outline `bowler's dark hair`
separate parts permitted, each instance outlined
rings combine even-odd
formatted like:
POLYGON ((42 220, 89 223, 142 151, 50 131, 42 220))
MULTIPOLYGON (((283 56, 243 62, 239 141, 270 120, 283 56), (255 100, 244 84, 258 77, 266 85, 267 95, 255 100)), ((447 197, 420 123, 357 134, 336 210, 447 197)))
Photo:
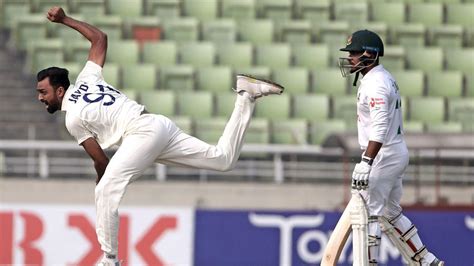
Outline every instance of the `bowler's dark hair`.
POLYGON ((54 89, 56 89, 61 86, 66 90, 70 87, 70 82, 68 76, 69 72, 67 69, 56 67, 49 67, 38 72, 37 77, 37 81, 39 82, 49 77, 49 81, 51 85, 54 89))

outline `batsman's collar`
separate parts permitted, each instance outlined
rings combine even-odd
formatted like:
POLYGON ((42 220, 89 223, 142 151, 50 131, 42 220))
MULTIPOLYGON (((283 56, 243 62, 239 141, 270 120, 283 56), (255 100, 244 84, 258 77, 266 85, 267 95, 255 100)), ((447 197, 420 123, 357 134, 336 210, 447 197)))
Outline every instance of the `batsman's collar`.
POLYGON ((61 108, 61 112, 62 111, 66 112, 68 109, 70 102, 68 100, 72 93, 74 89, 74 85, 71 84, 66 91, 62 100, 61 108))
POLYGON ((371 75, 372 76, 376 74, 376 72, 378 72, 384 69, 382 65, 380 64, 378 65, 373 68, 363 76, 364 77, 360 80, 362 84, 365 81, 367 81, 371 79, 371 75))

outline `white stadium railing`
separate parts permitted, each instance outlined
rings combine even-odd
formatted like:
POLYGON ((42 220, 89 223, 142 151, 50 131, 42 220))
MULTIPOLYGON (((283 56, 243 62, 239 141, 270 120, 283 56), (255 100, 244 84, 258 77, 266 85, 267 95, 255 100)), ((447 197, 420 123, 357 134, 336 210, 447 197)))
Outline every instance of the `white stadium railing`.
MULTIPOLYGON (((146 171, 144 175, 162 181, 169 179, 176 179, 193 177, 199 180, 217 179, 231 180, 272 181, 276 183, 306 181, 326 181, 345 182, 349 179, 353 166, 357 161, 357 151, 349 154, 340 148, 324 148, 319 146, 305 145, 268 145, 246 144, 243 148, 241 157, 234 170, 227 172, 220 172, 156 164, 146 171)), ((23 176, 44 178, 57 177, 67 178, 84 177, 90 177, 95 175, 92 161, 87 156, 81 146, 71 141, 4 140, 0 140, 0 153, 6 154, 2 160, 0 156, 0 172, 5 176, 23 176)), ((472 163, 474 159, 474 150, 422 148, 418 149, 410 149, 411 155, 411 162, 407 172, 407 181, 436 183, 443 182, 460 183, 473 182, 474 170, 472 163)))

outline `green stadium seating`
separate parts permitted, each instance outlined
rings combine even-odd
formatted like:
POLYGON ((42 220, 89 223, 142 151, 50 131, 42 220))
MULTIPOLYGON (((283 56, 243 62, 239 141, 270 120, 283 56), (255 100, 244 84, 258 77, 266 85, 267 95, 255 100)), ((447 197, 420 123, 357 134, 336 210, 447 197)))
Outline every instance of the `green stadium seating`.
POLYGON ((394 46, 388 45, 384 47, 384 56, 380 58, 380 62, 384 67, 385 68, 390 71, 399 71, 405 69, 405 51, 404 47, 400 46, 394 46))
POLYGON ((405 4, 401 2, 372 1, 371 6, 371 16, 374 21, 382 21, 390 25, 401 24, 406 21, 405 16, 406 15, 405 8, 405 4))
POLYGON ((177 106, 178 114, 182 116, 189 116, 189 117, 202 119, 211 117, 213 113, 213 98, 211 92, 206 92, 200 91, 202 92, 179 92, 177 95, 177 106))
POLYGON ((423 133, 424 131, 424 123, 420 121, 407 121, 403 123, 403 129, 404 133, 423 133))
POLYGON ((427 95, 430 96, 461 97, 462 96, 463 90, 463 74, 459 71, 442 71, 438 72, 427 72, 427 95))
POLYGON ((230 18, 234 19, 238 21, 243 20, 252 20, 256 18, 256 7, 255 0, 222 0, 222 16, 226 18, 230 18))
POLYGON ((258 78, 265 79, 271 79, 271 71, 269 67, 263 66, 255 66, 251 67, 244 67, 236 68, 234 69, 234 73, 235 75, 240 74, 247 74, 258 78))
POLYGON ((257 3, 257 16, 270 19, 277 23, 280 22, 291 20, 292 16, 292 0, 257 0, 256 5, 257 3))
POLYGON ((272 73, 273 78, 272 80, 284 86, 285 88, 285 93, 293 94, 296 93, 305 93, 309 91, 309 71, 305 68, 300 68, 294 67, 292 68, 280 68, 273 70, 273 75, 272 73))
POLYGON ((283 94, 277 97, 271 97, 265 98, 265 101, 261 101, 256 105, 255 112, 255 117, 274 119, 288 119, 290 116, 290 94, 283 94))
POLYGON ((253 118, 246 132, 244 142, 248 143, 267 144, 270 143, 270 123, 268 119, 258 118, 253 118))
POLYGON ((135 65, 126 65, 122 67, 122 84, 123 88, 128 89, 130 88, 139 91, 150 91, 154 90, 157 86, 157 74, 156 67, 151 64, 139 64, 135 65))
MULTIPOLYGON (((55 23, 48 23, 47 26, 49 34, 49 37, 62 39, 63 42, 65 46, 65 49, 67 49, 66 47, 73 45, 77 42, 87 42, 89 47, 90 47, 90 45, 89 41, 78 32, 68 27, 63 27, 65 26, 55 23)), ((84 20, 86 19, 82 16, 78 15, 74 15, 74 18, 78 20, 84 20)))
POLYGON ((51 8, 55 6, 60 6, 64 9, 66 13, 69 13, 70 7, 69 9, 68 0, 33 0, 32 3, 34 13, 45 13, 51 8))
POLYGON ((273 44, 261 45, 256 46, 256 64, 260 66, 267 66, 271 68, 284 68, 290 66, 291 58, 291 49, 289 45, 280 43, 276 44, 277 43, 273 44))
POLYGON ((224 118, 220 118, 212 117, 214 118, 200 119, 194 119, 195 125, 195 136, 199 139, 205 142, 212 144, 217 144, 224 130, 227 120, 224 118))
POLYGON ((297 17, 303 19, 311 21, 314 25, 318 24, 322 21, 329 21, 331 18, 331 0, 320 0, 316 1, 312 0, 297 0, 294 2, 295 6, 295 13, 297 17))
POLYGON ((90 47, 90 42, 86 40, 80 40, 82 41, 70 42, 65 41, 64 45, 65 59, 68 61, 74 62, 82 64, 85 64, 88 59, 90 47))
POLYGON ((128 99, 138 102, 139 97, 139 93, 135 90, 131 89, 128 89, 124 90, 120 90, 128 99))
POLYGON ((181 14, 181 9, 180 0, 147 0, 145 1, 146 5, 146 11, 148 15, 152 15, 156 16, 161 20, 166 20, 179 18, 181 14))
POLYGON ((408 115, 408 98, 410 97, 402 95, 400 100, 400 104, 402 108, 402 116, 403 120, 407 120, 409 116, 408 115))
POLYGON ((445 115, 445 105, 443 97, 411 97, 409 101, 409 114, 410 120, 421 121, 426 123, 437 122, 443 122, 445 115))
POLYGON ((448 121, 453 121, 460 122, 463 128, 463 132, 474 132, 474 98, 448 98, 448 121))
POLYGON ((426 123, 426 131, 430 133, 461 133, 463 129, 462 124, 458 122, 443 122, 439 123, 426 123))
POLYGON ((401 95, 406 96, 424 96, 424 86, 425 88, 424 79, 424 75, 423 71, 419 70, 408 70, 406 71, 395 71, 391 72, 395 79, 399 88, 401 95))
POLYGON ((443 25, 441 26, 433 26, 428 29, 429 37, 429 42, 432 46, 436 46, 444 48, 446 50, 451 50, 454 48, 461 48, 463 43, 463 27, 459 25, 443 25))
POLYGON ((194 42, 198 40, 198 36, 199 32, 198 27, 198 20, 195 18, 188 17, 184 18, 175 18, 163 21, 164 29, 164 39, 169 40, 175 41, 179 43, 194 42))
POLYGON ((368 7, 368 2, 350 2, 334 2, 334 10, 335 20, 343 21, 347 21, 352 24, 355 23, 364 23, 368 21, 369 14, 368 7))
POLYGON ((232 70, 230 67, 222 66, 218 66, 214 67, 197 68, 196 72, 197 89, 200 90, 214 92, 222 92, 230 90, 233 86, 232 85, 233 78, 232 77, 232 70))
POLYGON ((110 14, 117 15, 121 17, 138 17, 144 14, 143 9, 143 0, 132 0, 134 1, 126 0, 115 0, 111 1, 106 1, 107 5, 108 4, 107 8, 110 13, 110 14))
POLYGON ((175 43, 170 41, 161 41, 159 42, 145 42, 143 46, 143 52, 142 50, 143 58, 143 62, 153 64, 158 67, 167 66, 174 66, 177 62, 177 53, 178 55, 177 47, 175 43))
POLYGON ((197 18, 200 21, 213 20, 217 17, 218 11, 218 0, 194 1, 196 0, 183 0, 184 15, 197 18))
POLYGON ((194 134, 193 133, 193 121, 191 117, 183 116, 174 116, 170 118, 182 131, 190 135, 194 134))
POLYGON ((105 0, 71 0, 70 3, 71 9, 76 13, 80 14, 85 17, 89 17, 102 16, 106 14, 106 7, 105 0))
POLYGON ((344 120, 346 124, 347 128, 357 128, 357 100, 356 96, 333 96, 332 98, 333 114, 333 118, 338 119, 344 120))
POLYGON ((333 134, 342 133, 346 132, 348 129, 344 120, 332 119, 331 120, 321 121, 311 121, 309 127, 310 143, 314 145, 322 145, 327 138, 328 137, 333 134))
POLYGON ((409 49, 416 47, 425 47, 425 33, 426 29, 425 25, 418 23, 408 23, 406 24, 399 24, 391 25, 390 28, 391 35, 390 36, 391 43, 403 46, 409 49))
POLYGON ((296 94, 292 95, 293 100, 292 105, 292 113, 293 117, 297 118, 301 118, 313 121, 324 121, 329 118, 330 110, 330 103, 328 95, 306 94, 296 94))
POLYGON ((29 16, 31 10, 30 1, 28 0, 3 0, 2 5, 0 9, 1 13, 1 27, 5 29, 11 29, 13 26, 17 18, 29 16))
POLYGON ((440 3, 408 3, 408 22, 413 23, 421 23, 427 26, 432 25, 441 25, 443 22, 443 5, 440 3))
POLYGON ((78 76, 78 75, 85 65, 73 62, 69 62, 71 63, 64 63, 60 65, 57 66, 67 69, 69 73, 68 75, 69 81, 70 79, 71 84, 74 84, 75 83, 78 76))
POLYGON ((108 39, 110 45, 110 43, 115 41, 122 40, 123 36, 122 27, 123 21, 121 17, 117 16, 97 16, 89 18, 89 23, 97 27, 107 34, 108 39))
POLYGON ((281 25, 280 25, 278 33, 278 38, 283 42, 293 45, 309 44, 311 42, 311 38, 312 34, 311 25, 309 21, 301 20, 290 20, 292 21, 287 21, 281 25))
POLYGON ((279 120, 273 120, 271 124, 271 142, 278 144, 297 144, 302 145, 307 144, 308 134, 308 122, 304 119, 297 119, 283 120, 277 119, 279 120))
POLYGON ((337 66, 337 60, 341 55, 345 55, 345 53, 340 52, 339 49, 345 46, 348 38, 352 32, 350 32, 350 27, 349 23, 345 21, 341 21, 325 22, 321 22, 319 27, 314 27, 315 31, 316 29, 317 42, 322 42, 327 44, 329 48, 330 54, 330 66, 337 66))
POLYGON ((156 91, 144 91, 140 93, 140 103, 145 105, 147 111, 151 113, 164 115, 167 116, 173 116, 177 113, 175 112, 176 100, 176 96, 174 92, 170 90, 160 90, 156 91))
POLYGON ((422 70, 426 72, 434 71, 438 71, 442 70, 444 65, 443 56, 443 52, 442 48, 438 47, 427 47, 422 48, 418 48, 406 49, 407 68, 412 69, 417 69, 422 70))
POLYGON ((166 89, 170 89, 178 91, 185 91, 194 90, 195 84, 194 73, 194 69, 192 66, 184 65, 177 65, 173 66, 164 66, 160 68, 159 78, 160 80, 160 88, 166 89))
MULTIPOLYGON (((455 3, 459 3, 463 0, 425 0, 425 2, 437 3, 446 4, 455 3)), ((470 0, 466 0, 466 2, 468 1, 470 0)))
POLYGON ((21 51, 25 51, 29 44, 38 40, 47 38, 47 28, 46 24, 47 18, 42 14, 40 15, 36 15, 22 16, 14 19, 14 23, 12 27, 12 33, 9 45, 11 48, 21 51))
POLYGON ((342 77, 341 73, 339 69, 331 68, 327 68, 329 69, 324 69, 316 70, 312 72, 312 92, 320 94, 339 95, 343 95, 347 94, 348 84, 349 79, 342 77))
POLYGON ((474 2, 470 3, 465 2, 467 3, 450 3, 445 5, 446 7, 446 23, 449 24, 457 24, 461 25, 465 27, 472 28, 474 24, 474 18, 472 14, 474 14, 474 2))
POLYGON ((466 74, 465 77, 465 89, 466 87, 465 95, 468 97, 474 97, 474 73, 470 73, 472 74, 466 74))
POLYGON ((119 41, 109 41, 108 44, 107 61, 111 63, 116 63, 122 66, 137 64, 139 61, 139 46, 137 42, 130 40, 123 40, 119 41), (124 51, 128 51, 125 54, 124 51))
POLYGON ((354 32, 361 29, 367 29, 376 33, 379 35, 385 45, 386 45, 390 42, 388 42, 389 38, 389 27, 386 22, 370 21, 372 22, 356 23, 352 23, 350 26, 350 32, 354 32))
POLYGON ((193 43, 185 43, 179 46, 178 50, 180 61, 180 63, 190 65, 194 67, 208 67, 213 66, 215 61, 216 55, 214 44, 209 42, 197 42, 193 43))
MULTIPOLYGON (((119 89, 119 91, 122 87, 121 80, 121 69, 119 65, 112 63, 106 63, 103 68, 102 73, 105 81, 109 84, 119 89)), ((84 62, 83 67, 85 64, 84 62)))
POLYGON ((231 114, 234 108, 236 97, 237 97, 235 92, 229 91, 231 90, 225 91, 224 90, 214 94, 215 98, 215 115, 219 117, 230 117, 231 114))
POLYGON ((220 44, 221 43, 232 43, 236 41, 237 33, 237 26, 235 21, 231 19, 221 19, 217 20, 209 21, 202 23, 202 30, 203 40, 212 42, 220 44))
POLYGON ((60 67, 64 63, 63 42, 59 39, 46 39, 42 40, 36 40, 30 44, 27 50, 27 58, 25 66, 25 73, 36 73, 41 70, 47 67, 56 66, 60 67))
POLYGON ((452 70, 457 70, 461 71, 466 75, 472 75, 474 72, 474 48, 464 48, 462 49, 454 49, 447 51, 445 55, 446 65, 447 69, 452 70))
POLYGON ((262 44, 270 44, 273 42, 274 34, 274 25, 272 20, 266 19, 260 19, 256 20, 245 20, 239 21, 238 25, 238 29, 239 37, 240 41, 248 42, 259 45, 262 44))
POLYGON ((305 67, 311 69, 323 69, 329 67, 329 58, 330 60, 329 47, 325 44, 305 44, 292 47, 292 54, 294 61, 294 66, 305 67))
POLYGON ((253 49, 252 44, 248 43, 238 42, 240 43, 218 44, 217 47, 217 58, 218 64, 223 65, 234 67, 250 67, 253 63, 253 49))

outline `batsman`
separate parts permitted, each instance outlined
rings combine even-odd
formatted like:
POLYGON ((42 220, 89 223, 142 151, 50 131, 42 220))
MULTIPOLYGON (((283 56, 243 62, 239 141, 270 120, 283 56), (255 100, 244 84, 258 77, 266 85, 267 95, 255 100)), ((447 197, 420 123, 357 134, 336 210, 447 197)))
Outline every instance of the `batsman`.
POLYGON ((402 193, 402 183, 404 174, 409 162, 409 155, 403 135, 402 114, 400 91, 394 78, 378 61, 384 54, 384 46, 380 37, 374 32, 367 30, 360 30, 353 33, 348 39, 345 47, 339 51, 349 52, 348 57, 339 58, 339 64, 343 77, 355 73, 354 87, 361 73, 363 77, 357 92, 357 116, 358 138, 360 146, 363 151, 360 162, 355 165, 352 176, 352 190, 360 192, 366 204, 368 213, 368 253, 369 265, 377 265, 382 230, 397 247, 409 265, 444 265, 444 262, 435 257, 423 244, 418 234, 415 225, 403 214, 400 204, 402 193))

